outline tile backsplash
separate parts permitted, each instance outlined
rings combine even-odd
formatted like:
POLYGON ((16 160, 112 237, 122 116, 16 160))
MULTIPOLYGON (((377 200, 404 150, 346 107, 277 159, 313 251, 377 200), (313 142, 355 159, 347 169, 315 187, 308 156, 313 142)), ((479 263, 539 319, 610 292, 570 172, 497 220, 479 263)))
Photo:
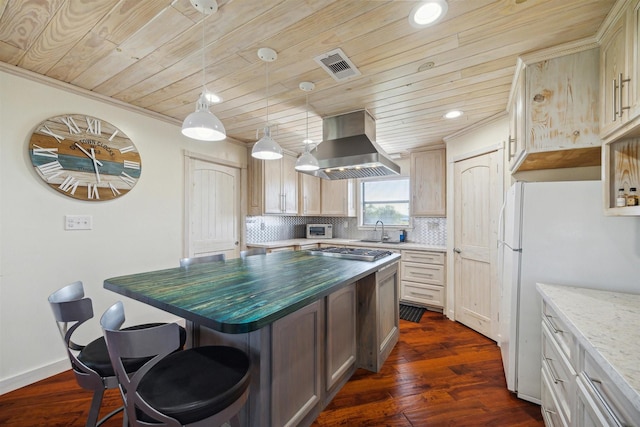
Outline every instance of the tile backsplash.
MULTIPOLYGON (((246 216, 246 231, 247 241, 256 243, 297 238, 304 238, 306 233, 306 223, 323 223, 333 224, 333 237, 348 239, 358 239, 379 238, 379 231, 374 237, 372 231, 358 229, 356 218, 330 217, 267 216, 246 216)), ((446 246, 446 218, 421 218, 413 218, 413 228, 407 228, 408 236, 408 241, 417 243, 446 246)), ((388 234, 392 240, 397 240, 399 232, 394 230, 389 230, 388 234)))

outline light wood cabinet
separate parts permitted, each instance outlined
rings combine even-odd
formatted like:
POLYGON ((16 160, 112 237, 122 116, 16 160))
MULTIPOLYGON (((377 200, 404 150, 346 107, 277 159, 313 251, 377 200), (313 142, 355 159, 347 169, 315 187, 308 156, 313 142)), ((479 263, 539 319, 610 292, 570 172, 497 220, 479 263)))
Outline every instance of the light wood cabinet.
POLYGON ((519 58, 509 106, 510 119, 509 152, 510 168, 512 172, 519 171, 600 165, 601 142, 598 123, 599 48, 589 49, 538 61, 539 56, 530 60, 519 58))
POLYGON ((324 350, 324 313, 323 300, 319 300, 273 323, 272 330, 272 356, 271 395, 278 397, 271 400, 271 426, 297 425, 321 403, 323 393, 322 386, 322 354, 324 350))
POLYGON ((627 0, 616 3, 611 13, 612 18, 603 34, 601 42, 600 78, 601 107, 600 130, 602 138, 608 141, 627 135, 631 132, 638 134, 634 128, 640 125, 640 59, 638 49, 640 49, 640 0, 627 0))
POLYGON ((415 305, 431 307, 435 307, 443 309, 445 301, 445 254, 433 252, 408 250, 402 250, 401 267, 401 291, 400 300, 415 305))
POLYGON ((298 173, 299 177, 299 214, 303 216, 316 216, 321 214, 321 179, 314 176, 302 173, 298 173))
POLYGON ((298 177, 295 168, 296 158, 286 152, 280 160, 260 160, 249 157, 249 170, 248 174, 249 185, 248 215, 254 215, 277 214, 298 215, 298 177))
POLYGON ((329 391, 337 385, 347 375, 354 369, 357 355, 356 350, 356 285, 354 283, 331 294, 327 297, 326 308, 327 315, 326 320, 327 339, 326 352, 326 390, 329 391))
POLYGON ((384 362, 388 357, 399 338, 398 264, 394 263, 359 281, 357 285, 358 315, 357 335, 358 345, 357 366, 375 372, 379 372, 384 362))
POLYGON ((411 216, 426 217, 440 217, 446 215, 446 188, 445 184, 446 178, 446 160, 444 147, 430 150, 410 153, 410 182, 411 204, 411 216))
POLYGON ((336 216, 351 217, 356 216, 355 205, 355 181, 351 179, 345 180, 329 180, 321 179, 320 187, 321 199, 320 207, 321 209, 321 215, 330 216, 336 216))

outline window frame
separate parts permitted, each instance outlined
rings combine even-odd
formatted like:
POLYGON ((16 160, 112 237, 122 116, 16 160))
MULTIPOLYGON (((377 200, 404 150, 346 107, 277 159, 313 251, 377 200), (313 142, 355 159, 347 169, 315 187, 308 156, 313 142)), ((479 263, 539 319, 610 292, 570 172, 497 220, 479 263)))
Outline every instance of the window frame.
POLYGON ((409 218, 408 225, 384 225, 385 231, 390 230, 394 230, 398 231, 413 227, 413 218, 411 215, 411 185, 409 176, 401 175, 397 176, 392 176, 368 178, 361 178, 356 181, 356 210, 357 226, 358 230, 366 230, 370 231, 376 229, 375 225, 363 225, 363 208, 362 191, 364 182, 383 181, 406 180, 409 184, 408 206, 409 218))

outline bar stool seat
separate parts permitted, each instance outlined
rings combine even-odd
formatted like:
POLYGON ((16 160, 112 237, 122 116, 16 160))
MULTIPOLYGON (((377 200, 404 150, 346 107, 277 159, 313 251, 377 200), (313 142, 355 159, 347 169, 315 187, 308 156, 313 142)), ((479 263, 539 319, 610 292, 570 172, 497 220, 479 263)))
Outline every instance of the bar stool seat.
POLYGON ((239 426, 238 413, 248 398, 250 379, 250 360, 246 353, 236 348, 225 346, 210 346, 198 347, 176 352, 170 352, 178 339, 178 324, 164 324, 157 327, 134 330, 119 329, 124 321, 124 310, 121 302, 117 302, 104 313, 100 321, 103 329, 110 358, 116 372, 129 422, 134 426, 156 424, 170 426, 206 425, 211 426, 220 425, 229 420, 232 426, 239 426), (127 375, 123 365, 124 359, 150 357, 149 361, 132 375, 127 375))

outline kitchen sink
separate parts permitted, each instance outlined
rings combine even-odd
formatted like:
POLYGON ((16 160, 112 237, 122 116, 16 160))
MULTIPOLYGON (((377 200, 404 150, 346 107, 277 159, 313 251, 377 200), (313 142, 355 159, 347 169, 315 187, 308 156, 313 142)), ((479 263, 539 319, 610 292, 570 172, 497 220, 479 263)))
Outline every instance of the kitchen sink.
POLYGON ((356 240, 359 242, 368 243, 376 243, 393 244, 397 244, 402 243, 404 242, 396 241, 384 241, 369 239, 364 239, 360 240, 356 240))

